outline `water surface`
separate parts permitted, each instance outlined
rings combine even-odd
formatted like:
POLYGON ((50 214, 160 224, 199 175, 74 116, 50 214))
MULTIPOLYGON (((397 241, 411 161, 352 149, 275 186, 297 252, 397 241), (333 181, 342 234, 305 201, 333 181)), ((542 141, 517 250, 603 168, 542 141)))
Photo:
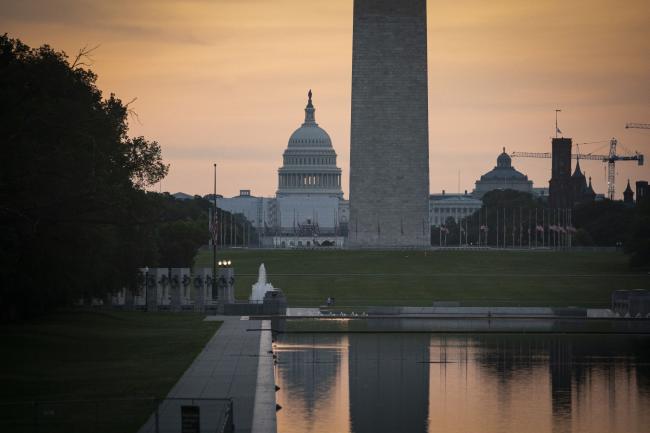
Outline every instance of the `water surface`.
POLYGON ((600 335, 459 335, 416 333, 290 334, 279 334, 275 347, 279 362, 277 367, 278 403, 284 408, 278 412, 278 432, 283 433, 305 432, 344 433, 421 432, 586 432, 618 432, 623 433, 650 432, 650 336, 600 335))

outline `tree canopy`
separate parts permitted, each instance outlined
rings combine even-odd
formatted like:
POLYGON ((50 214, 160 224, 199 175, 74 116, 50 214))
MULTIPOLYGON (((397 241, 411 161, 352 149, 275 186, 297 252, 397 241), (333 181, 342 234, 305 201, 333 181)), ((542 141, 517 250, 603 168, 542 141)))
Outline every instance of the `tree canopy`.
POLYGON ((148 217, 145 188, 161 180, 167 174, 168 166, 163 162, 159 143, 140 137, 128 137, 128 106, 112 94, 105 99, 96 84, 97 76, 77 60, 71 63, 67 55, 46 46, 32 48, 4 34, 0 39, 0 211, 1 235, 0 264, 4 281, 0 300, 13 311, 32 310, 36 306, 58 305, 90 290, 111 290, 128 280, 136 265, 155 253, 130 246, 146 245, 148 217))

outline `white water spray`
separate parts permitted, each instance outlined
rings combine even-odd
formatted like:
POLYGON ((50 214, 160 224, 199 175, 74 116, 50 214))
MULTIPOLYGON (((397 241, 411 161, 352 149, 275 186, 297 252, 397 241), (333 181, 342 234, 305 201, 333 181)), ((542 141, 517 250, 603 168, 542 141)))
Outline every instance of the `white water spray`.
POLYGON ((267 291, 274 291, 275 289, 271 284, 267 282, 267 278, 266 271, 264 264, 262 263, 259 268, 258 279, 256 283, 252 287, 252 292, 250 297, 250 301, 263 301, 265 295, 267 291))

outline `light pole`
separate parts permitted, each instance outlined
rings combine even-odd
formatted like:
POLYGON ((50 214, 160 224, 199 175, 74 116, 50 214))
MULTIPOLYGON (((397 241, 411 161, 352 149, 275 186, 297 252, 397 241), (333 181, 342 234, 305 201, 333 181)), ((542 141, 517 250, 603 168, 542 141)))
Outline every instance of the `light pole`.
POLYGON ((232 273, 227 270, 232 267, 232 262, 229 260, 219 260, 217 264, 218 264, 219 268, 219 273, 218 282, 216 277, 212 280, 217 282, 216 283, 220 293, 217 293, 217 298, 222 302, 228 302, 232 297, 228 294, 228 290, 229 285, 228 276, 232 278, 232 273))
POLYGON ((216 260, 217 250, 217 235, 218 231, 217 229, 218 225, 217 216, 217 207, 216 184, 216 168, 218 164, 214 163, 214 179, 213 200, 213 204, 212 233, 213 261, 212 259, 212 294, 211 296, 213 300, 215 298, 216 278, 216 268, 217 264, 216 260))

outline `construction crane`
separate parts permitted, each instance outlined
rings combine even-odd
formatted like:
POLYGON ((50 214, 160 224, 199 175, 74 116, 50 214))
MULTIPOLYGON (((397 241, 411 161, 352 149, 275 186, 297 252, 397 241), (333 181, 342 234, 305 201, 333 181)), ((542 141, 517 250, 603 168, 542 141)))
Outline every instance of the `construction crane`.
MULTIPOLYGON (((607 163, 608 181, 608 197, 610 200, 614 200, 615 192, 615 163, 618 161, 637 161, 638 165, 640 166, 644 165, 644 155, 640 154, 636 151, 634 155, 619 155, 616 150, 618 142, 614 137, 610 141, 609 155, 580 154, 580 153, 570 155, 572 159, 585 160, 598 160, 607 163)), ((511 152, 511 157, 551 158, 553 153, 519 152, 511 152)))
POLYGON ((640 123, 627 123, 626 125, 626 129, 650 129, 650 124, 640 123))

